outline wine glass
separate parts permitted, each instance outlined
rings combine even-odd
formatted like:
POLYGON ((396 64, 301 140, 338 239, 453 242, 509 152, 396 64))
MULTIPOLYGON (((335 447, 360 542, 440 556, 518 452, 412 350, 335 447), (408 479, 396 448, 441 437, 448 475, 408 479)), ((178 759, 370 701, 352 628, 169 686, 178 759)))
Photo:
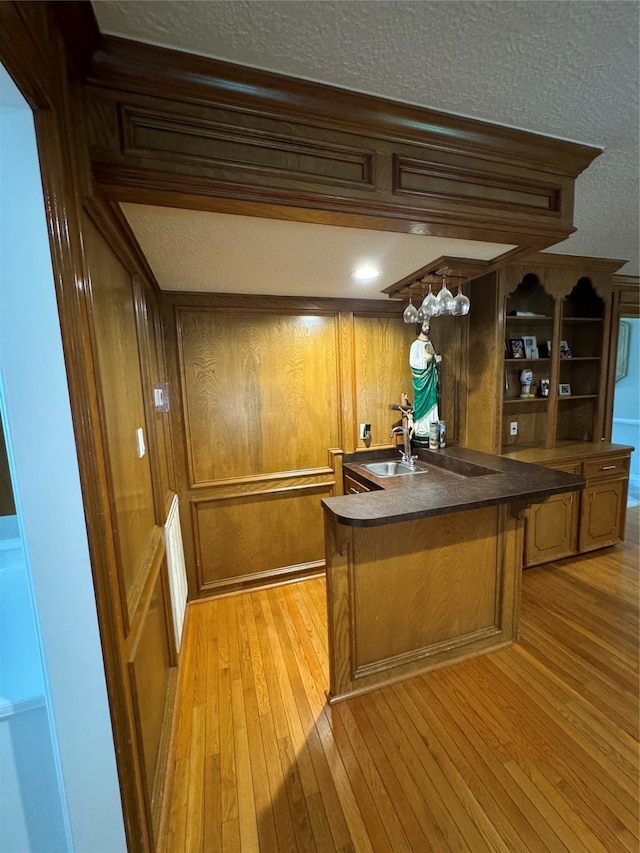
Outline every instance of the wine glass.
POLYGON ((423 310, 425 318, 430 318, 439 314, 439 309, 437 297, 433 295, 431 285, 429 285, 429 290, 422 303, 421 308, 423 310))
POLYGON ((409 302, 403 313, 403 319, 405 323, 410 324, 414 324, 418 322, 418 313, 417 309, 413 305, 410 297, 409 302))
POLYGON ((454 299, 453 295, 446 285, 446 277, 443 275, 443 280, 442 287, 437 297, 438 306, 441 314, 451 314, 454 306, 454 299))
POLYGON ((452 314, 456 316, 463 316, 469 313, 470 307, 470 299, 461 293, 461 285, 458 283, 458 290, 453 302, 452 314))

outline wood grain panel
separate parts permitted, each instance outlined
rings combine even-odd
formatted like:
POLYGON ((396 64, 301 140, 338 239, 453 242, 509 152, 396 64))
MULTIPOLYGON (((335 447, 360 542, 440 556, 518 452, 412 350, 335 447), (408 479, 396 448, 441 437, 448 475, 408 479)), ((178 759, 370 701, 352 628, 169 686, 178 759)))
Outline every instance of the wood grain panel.
POLYGON ((144 583, 145 557, 155 522, 149 455, 137 457, 136 429, 146 427, 142 396, 141 373, 131 276, 121 264, 90 219, 85 218, 85 248, 90 277, 94 332, 99 365, 102 414, 105 426, 110 483, 110 497, 116 520, 116 541, 123 592, 126 597, 129 618, 135 605, 134 597, 144 583))
POLYGON ((354 529, 354 558, 350 568, 350 584, 353 603, 355 642, 353 666, 357 671, 392 658, 406 657, 460 636, 498 627, 497 592, 500 569, 497 551, 497 507, 477 511, 403 523, 392 526, 354 529))
POLYGON ((139 630, 137 641, 128 663, 132 694, 136 712, 136 724, 142 752, 142 760, 147 796, 150 804, 156 782, 156 774, 166 712, 166 704, 172 660, 165 618, 165 605, 162 573, 167 571, 165 559, 158 574, 144 621, 139 630))
POLYGON ((507 182, 496 168, 490 170, 486 161, 478 161, 475 169, 469 168, 474 158, 448 158, 448 163, 397 157, 394 159, 396 178, 396 192, 408 195, 421 195, 454 203, 463 201, 485 206, 496 206, 524 211, 529 208, 537 212, 544 211, 557 216, 561 206, 562 189, 559 181, 554 187, 547 182, 535 181, 532 172, 528 183, 521 172, 520 180, 512 175, 507 182))
POLYGON ((258 182, 268 182, 270 178, 365 187, 372 187, 373 152, 364 148, 365 139, 343 134, 325 134, 324 140, 319 140, 315 129, 295 122, 262 119, 260 131, 252 130, 248 118, 237 111, 209 110, 206 118, 177 116, 155 109, 124 106, 119 112, 122 149, 125 155, 144 156, 170 162, 178 160, 218 178, 230 180, 235 172, 238 180, 250 172, 258 182))
POLYGON ((221 586, 230 586, 231 579, 238 581, 264 582, 270 577, 282 575, 284 570, 305 568, 318 569, 324 562, 323 541, 323 521, 320 499, 331 494, 331 488, 320 486, 305 489, 213 500, 193 501, 194 528, 199 559, 199 587, 209 591, 221 586))
POLYGON ((398 420, 398 412, 389 411, 389 403, 400 403, 402 393, 408 394, 409 400, 413 398, 411 371, 409 364, 409 350, 414 338, 414 326, 405 324, 401 317, 391 318, 362 317, 356 315, 354 319, 354 340, 355 410, 355 421, 352 425, 353 442, 358 448, 384 446, 391 444, 390 429, 398 420), (372 439, 369 445, 359 438, 357 427, 359 423, 370 423, 372 439))
POLYGON ((501 441, 501 416, 504 381, 502 367, 504 332, 503 314, 504 304, 497 273, 493 273, 471 283, 469 293, 473 308, 468 315, 470 344, 466 359, 467 365, 465 373, 467 379, 466 396, 467 416, 461 427, 461 443, 468 448, 490 453, 499 453, 501 441))
POLYGON ((325 467, 327 448, 339 446, 336 320, 334 316, 306 316, 239 314, 206 311, 180 310, 179 315, 179 342, 191 486, 221 479, 325 467))
POLYGON ((577 548, 578 525, 580 502, 580 492, 574 492, 550 497, 543 503, 533 505, 529 510, 527 516, 524 561, 524 566, 531 566, 576 554, 577 548))

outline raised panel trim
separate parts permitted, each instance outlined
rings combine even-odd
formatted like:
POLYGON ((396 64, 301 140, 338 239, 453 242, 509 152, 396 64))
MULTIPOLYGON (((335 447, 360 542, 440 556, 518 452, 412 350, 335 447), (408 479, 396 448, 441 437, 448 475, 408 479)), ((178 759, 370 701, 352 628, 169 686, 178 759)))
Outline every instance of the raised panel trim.
POLYGON ((127 613, 126 642, 128 647, 134 646, 139 635, 139 629, 150 600, 165 553, 162 527, 156 526, 151 531, 144 556, 138 567, 134 583, 129 588, 127 596, 127 613))
POLYGON ((260 475, 251 475, 235 478, 223 478, 215 480, 203 481, 190 484, 190 490, 195 492, 207 489, 226 490, 234 489, 233 494, 249 495, 254 494, 265 494, 271 492, 285 491, 296 488, 306 488, 315 485, 332 485, 334 481, 334 470, 328 467, 319 467, 302 470, 276 472, 260 475), (251 489, 258 484, 288 479, 316 477, 330 475, 332 480, 298 485, 286 485, 264 489, 257 488, 251 489))
POLYGON ((317 481, 310 483, 295 485, 290 485, 279 488, 261 489, 250 491, 240 491, 236 490, 232 492, 223 494, 211 495, 204 497, 191 497, 189 503, 197 509, 200 505, 229 500, 235 498, 243 498, 255 496, 263 496, 290 493, 297 493, 321 489, 328 492, 335 483, 335 479, 333 478, 329 481, 317 481))
POLYGON ((244 575, 231 576, 214 581, 204 581, 202 576, 200 528, 199 510, 204 507, 231 500, 252 497, 264 497, 289 493, 293 496, 297 496, 302 492, 332 493, 335 480, 329 483, 319 482, 284 488, 250 492, 235 492, 228 494, 197 498, 190 498, 189 502, 196 558, 197 589, 200 596, 211 595, 264 585, 271 586, 275 583, 284 583, 324 571, 325 560, 318 560, 284 566, 244 575))
POLYGON ((310 131, 301 125, 270 119, 271 124, 282 125, 280 133, 252 127, 242 127, 185 115, 177 116, 164 112, 121 104, 119 112, 123 154, 128 156, 153 157, 166 161, 175 161, 176 155, 183 164, 191 164, 212 169, 229 169, 238 171, 241 176, 250 173, 285 179, 333 185, 337 183, 356 187, 373 189, 374 152, 326 141, 321 144, 293 135, 296 129, 310 131), (206 140, 210 154, 197 153, 197 140, 206 140), (172 144, 161 144, 161 137, 172 144))
POLYGON ((200 585, 200 595, 215 595, 247 589, 254 591, 263 586, 272 587, 276 585, 289 583, 295 580, 307 579, 325 572, 325 560, 319 560, 256 573, 207 582, 200 585))
POLYGON ((560 218, 562 207, 562 188, 556 185, 539 182, 519 181, 478 169, 467 169, 426 160, 413 159, 394 155, 394 194, 427 197, 447 202, 470 204, 502 210, 507 209, 560 218))
POLYGON ((416 650, 355 667, 351 674, 353 681, 390 670, 394 670, 398 667, 417 662, 424 661, 427 665, 430 658, 440 658, 444 655, 459 651, 463 654, 464 646, 476 646, 473 644, 481 644, 495 637, 500 637, 504 634, 502 629, 494 625, 470 633, 464 636, 434 644, 416 650))

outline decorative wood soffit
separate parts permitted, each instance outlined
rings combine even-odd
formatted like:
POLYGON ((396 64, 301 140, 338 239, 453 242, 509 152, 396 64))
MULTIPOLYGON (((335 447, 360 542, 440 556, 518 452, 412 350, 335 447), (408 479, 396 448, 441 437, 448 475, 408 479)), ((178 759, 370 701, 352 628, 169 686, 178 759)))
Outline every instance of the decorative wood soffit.
POLYGON ((461 285, 488 272, 493 263, 488 261, 442 256, 424 267, 417 270, 408 276, 394 283, 382 291, 392 299, 405 300, 410 297, 421 298, 427 293, 430 284, 435 291, 442 285, 443 276, 446 276, 448 286, 461 285))

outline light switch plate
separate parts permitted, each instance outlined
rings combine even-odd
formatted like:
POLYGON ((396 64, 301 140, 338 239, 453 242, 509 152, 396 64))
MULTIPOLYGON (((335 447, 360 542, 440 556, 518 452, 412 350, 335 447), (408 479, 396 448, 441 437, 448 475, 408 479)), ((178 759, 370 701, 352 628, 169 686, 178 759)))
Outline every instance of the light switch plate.
POLYGON ((146 450, 145 442, 144 437, 144 431, 142 427, 141 427, 136 430, 136 435, 138 454, 139 459, 145 456, 146 450))
POLYGON ((169 382, 162 382, 154 384, 154 404, 157 412, 168 413, 170 410, 169 382))

